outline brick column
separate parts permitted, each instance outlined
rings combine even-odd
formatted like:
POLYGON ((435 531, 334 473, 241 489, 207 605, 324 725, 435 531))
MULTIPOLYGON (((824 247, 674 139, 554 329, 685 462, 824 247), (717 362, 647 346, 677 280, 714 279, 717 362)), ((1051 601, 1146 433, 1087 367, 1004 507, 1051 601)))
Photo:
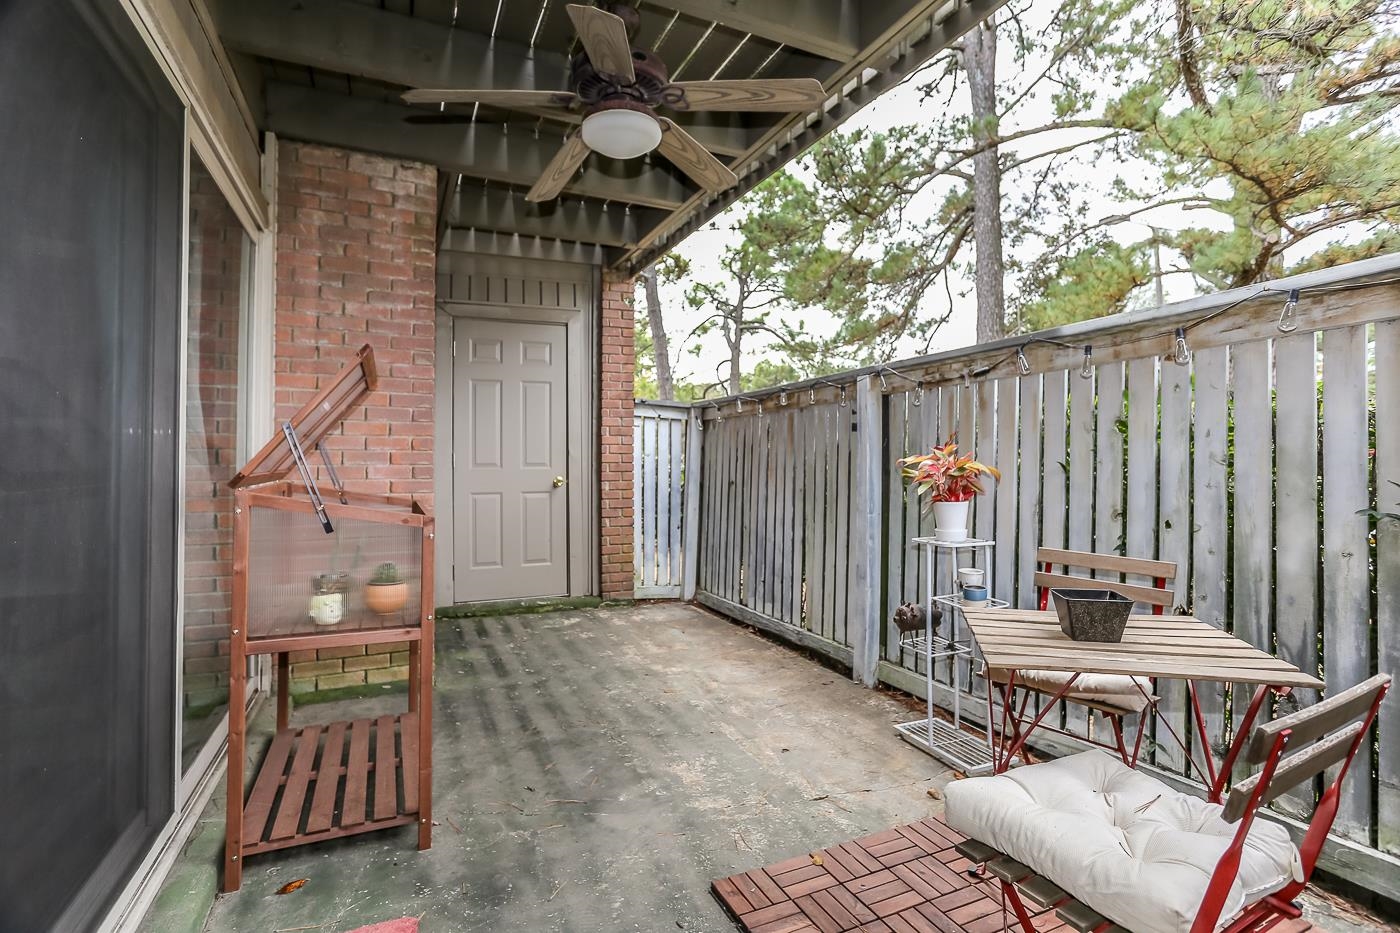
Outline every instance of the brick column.
POLYGON ((634 339, 635 316, 633 304, 634 280, 619 273, 605 271, 602 279, 600 369, 601 375, 600 478, 601 595, 606 598, 631 598, 634 586, 633 551, 633 421, 634 339))
MULTIPOLYGON (((374 348, 380 387, 324 441, 347 489, 383 494, 414 495, 431 511, 433 481, 434 352, 436 233, 436 170, 433 166, 328 147, 285 141, 279 145, 275 366, 276 411, 279 422, 301 406, 367 342, 374 348)), ((361 647, 293 654, 293 690, 328 689, 407 678, 406 644, 361 647)))

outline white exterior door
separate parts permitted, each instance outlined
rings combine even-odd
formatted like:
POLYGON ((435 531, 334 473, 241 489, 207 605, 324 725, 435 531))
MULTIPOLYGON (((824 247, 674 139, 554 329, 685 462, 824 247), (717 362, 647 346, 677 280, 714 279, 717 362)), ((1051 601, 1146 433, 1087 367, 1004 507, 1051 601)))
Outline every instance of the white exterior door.
POLYGON ((460 602, 568 595, 568 549, 567 355, 566 328, 563 324, 457 318, 454 325, 455 350, 453 422, 454 452, 454 601, 460 602))

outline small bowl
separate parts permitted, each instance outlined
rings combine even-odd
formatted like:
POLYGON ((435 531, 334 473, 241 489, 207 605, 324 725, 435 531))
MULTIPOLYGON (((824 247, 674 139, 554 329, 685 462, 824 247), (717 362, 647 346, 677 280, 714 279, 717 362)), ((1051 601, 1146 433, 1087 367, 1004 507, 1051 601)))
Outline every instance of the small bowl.
POLYGON ((1089 642, 1116 643, 1120 641, 1133 605, 1133 601, 1113 591, 1100 589, 1052 589, 1051 593, 1061 629, 1072 640, 1089 642))

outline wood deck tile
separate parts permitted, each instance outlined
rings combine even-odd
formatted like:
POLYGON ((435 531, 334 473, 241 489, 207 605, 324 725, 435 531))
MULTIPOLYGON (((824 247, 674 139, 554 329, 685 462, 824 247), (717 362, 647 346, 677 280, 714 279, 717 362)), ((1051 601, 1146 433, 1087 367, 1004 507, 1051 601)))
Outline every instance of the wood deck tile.
MULTIPOLYGON (((713 881, 712 891, 746 933, 993 933, 1019 930, 1013 915, 1002 907, 1000 887, 994 878, 981 880, 966 873, 971 863, 952 848, 965 839, 935 817, 790 858, 778 863, 713 881)), ((1025 902, 1040 933, 1064 933, 1070 929, 1050 908, 1035 911, 1033 901, 1025 902)), ((1275 926, 1276 933, 1323 933, 1301 919, 1275 926)))

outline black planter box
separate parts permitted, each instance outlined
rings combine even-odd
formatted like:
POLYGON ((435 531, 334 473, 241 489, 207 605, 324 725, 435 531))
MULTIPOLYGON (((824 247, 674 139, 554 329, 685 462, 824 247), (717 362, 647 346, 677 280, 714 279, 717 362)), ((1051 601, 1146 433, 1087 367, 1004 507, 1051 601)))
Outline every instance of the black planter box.
POLYGON ((1097 642, 1120 642, 1134 601, 1112 591, 1100 589, 1052 589, 1051 593, 1061 629, 1067 636, 1076 641, 1097 642))

